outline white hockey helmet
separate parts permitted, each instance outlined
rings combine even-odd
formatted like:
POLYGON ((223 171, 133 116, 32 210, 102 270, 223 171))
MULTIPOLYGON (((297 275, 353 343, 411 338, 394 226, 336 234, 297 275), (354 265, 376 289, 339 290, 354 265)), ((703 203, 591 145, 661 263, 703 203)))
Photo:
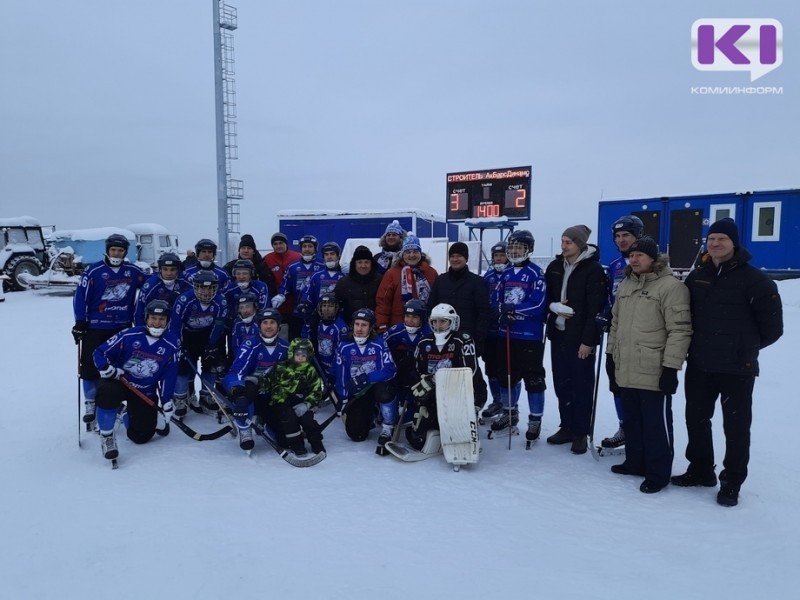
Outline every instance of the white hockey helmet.
POLYGON ((440 335, 442 340, 447 337, 450 333, 459 329, 460 323, 460 318, 452 305, 444 303, 440 303, 432 308, 429 318, 429 323, 437 339, 437 342, 440 342, 440 335))

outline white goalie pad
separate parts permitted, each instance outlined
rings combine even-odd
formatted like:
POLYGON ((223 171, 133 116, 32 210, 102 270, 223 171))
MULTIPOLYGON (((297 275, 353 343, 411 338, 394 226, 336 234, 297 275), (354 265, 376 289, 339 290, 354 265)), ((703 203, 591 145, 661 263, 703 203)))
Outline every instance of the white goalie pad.
POLYGON ((454 465, 461 465, 478 462, 480 448, 480 437, 478 433, 478 423, 474 406, 474 394, 472 382, 473 375, 471 369, 465 368, 442 368, 436 371, 435 375, 437 412, 440 430, 440 439, 444 455, 447 462, 454 465))

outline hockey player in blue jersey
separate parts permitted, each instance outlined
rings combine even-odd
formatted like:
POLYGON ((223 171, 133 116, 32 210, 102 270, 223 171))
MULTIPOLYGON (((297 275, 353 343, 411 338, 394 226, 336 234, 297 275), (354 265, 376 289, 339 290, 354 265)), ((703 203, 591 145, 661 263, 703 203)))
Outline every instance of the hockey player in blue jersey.
POLYGON ((261 281, 254 279, 255 270, 252 261, 247 259, 238 259, 232 267, 233 280, 225 294, 229 307, 237 306, 239 297, 245 293, 251 293, 256 295, 257 299, 257 308, 260 310, 270 306, 269 302, 270 298, 267 284, 261 281))
MULTIPOLYGON (((280 308, 287 300, 294 303, 296 308, 302 297, 302 293, 310 277, 315 273, 324 270, 326 265, 316 260, 318 244, 317 238, 312 235, 303 235, 300 240, 300 247, 302 260, 296 262, 288 266, 277 294, 271 301, 272 308, 280 308)), ((300 336, 304 321, 303 319, 295 315, 293 310, 293 314, 289 318, 289 339, 294 339, 300 336)))
POLYGON ((417 345, 422 338, 432 333, 431 329, 427 322, 427 310, 425 302, 418 299, 410 299, 404 305, 403 323, 391 326, 384 334, 385 343, 389 350, 397 368, 397 372, 393 380, 393 385, 395 392, 395 397, 391 402, 380 405, 383 419, 383 426, 378 442, 379 448, 392 438, 392 426, 398 422, 399 405, 405 404, 405 415, 413 415, 415 409, 411 387, 419 382, 420 376, 416 368, 415 354, 417 345))
MULTIPOLYGON (((503 406, 499 381, 505 374, 500 371, 499 353, 495 351, 498 347, 499 336, 498 331, 499 306, 493 301, 493 294, 503 272, 510 264, 507 257, 507 242, 499 241, 490 248, 492 265, 483 275, 489 290, 492 313, 486 340, 487 351, 482 356, 486 369, 486 373, 493 402, 484 409, 482 415, 485 420, 494 419, 502 414, 503 406)), ((512 405, 516 405, 520 394, 521 384, 517 383, 513 389, 513 398, 512 405)))
POLYGON ((125 236, 113 233, 105 241, 105 255, 103 260, 88 266, 81 277, 73 298, 74 324, 72 334, 76 344, 80 344, 80 357, 79 374, 82 381, 85 403, 84 423, 90 428, 95 418, 96 383, 100 377, 93 360, 93 353, 99 345, 132 324, 134 315, 136 294, 146 280, 146 275, 140 268, 125 260, 130 244, 125 236))
POLYGON ((190 286, 195 275, 200 272, 213 272, 217 277, 218 285, 219 289, 223 294, 227 291, 230 284, 230 278, 227 272, 221 267, 214 262, 216 257, 217 249, 216 243, 209 239, 203 238, 198 241, 195 246, 196 258, 198 260, 189 266, 185 267, 182 277, 190 286))
POLYGON ((506 373, 505 377, 497 376, 503 405, 503 415, 491 425, 491 430, 497 434, 508 428, 515 428, 520 420, 514 389, 520 380, 524 383, 529 407, 529 419, 526 439, 530 442, 539 438, 544 407, 546 385, 544 363, 544 327, 546 319, 546 288, 544 275, 540 267, 531 261, 535 242, 532 233, 526 230, 516 230, 507 237, 507 256, 510 264, 501 274, 495 289, 492 302, 498 308, 499 324, 495 353, 498 359, 497 374, 506 373), (510 390, 508 382, 510 372, 510 390))
POLYGON ((347 404, 347 411, 344 417, 346 434, 354 441, 363 441, 367 439, 375 414, 376 402, 378 405, 390 402, 394 399, 394 391, 390 380, 396 375, 396 367, 382 336, 375 334, 376 320, 374 311, 367 309, 359 309, 352 315, 352 337, 340 343, 337 355, 336 370, 336 390, 341 401, 347 404))
POLYGON ((250 292, 246 292, 239 296, 235 305, 229 307, 229 311, 236 310, 236 317, 230 332, 228 345, 230 362, 232 362, 238 354, 238 350, 245 341, 254 338, 258 336, 258 324, 254 319, 259 310, 257 306, 258 300, 255 294, 250 292))
MULTIPOLYGON (((233 415, 239 431, 240 448, 250 450, 254 446, 250 423, 254 413, 264 414, 269 399, 259 392, 258 378, 269 372, 276 364, 287 359, 288 346, 286 342, 278 337, 281 321, 281 316, 277 309, 269 308, 259 310, 255 317, 255 323, 258 329, 257 337, 245 340, 239 348, 232 365, 222 381, 233 409, 233 415)), ((269 423, 274 431, 276 423, 269 423)))
MULTIPOLYGON (((175 393, 175 416, 180 417, 186 416, 189 400, 189 392, 190 382, 194 381, 195 371, 192 366, 200 359, 202 366, 201 378, 204 383, 213 388, 218 374, 225 369, 225 325, 228 313, 227 303, 219 288, 218 280, 213 270, 200 270, 193 278, 192 289, 183 294, 176 300, 169 326, 170 332, 181 339, 183 353, 175 393)), ((217 404, 206 390, 201 390, 200 395, 200 404, 208 411, 216 413, 217 404)), ((193 410, 203 410, 199 405, 195 405, 192 398, 193 410)))
MULTIPOLYGON (((597 316, 597 324, 604 332, 608 332, 610 328, 611 314, 619 284, 625 279, 626 269, 629 264, 628 254, 631 245, 644 235, 644 225, 641 219, 633 215, 626 215, 616 220, 611 227, 614 242, 620 252, 620 256, 609 263, 607 270, 608 297, 604 311, 597 316)), ((623 424, 623 402, 617 387, 613 385, 614 389, 610 390, 614 397, 615 407, 619 423, 617 433, 601 440, 601 446, 609 448, 617 448, 624 445, 625 439, 623 424)))
POLYGON ((158 272, 148 277, 141 289, 137 299, 134 320, 134 325, 144 325, 145 317, 145 308, 153 300, 157 299, 166 301, 171 308, 176 300, 185 290, 189 289, 189 285, 179 277, 182 263, 179 257, 173 253, 164 253, 157 259, 158 272))
POLYGON ((341 247, 336 242, 328 242, 322 246, 323 260, 326 268, 311 275, 302 291, 300 299, 295 309, 294 315, 304 320, 304 325, 301 331, 301 337, 308 339, 312 336, 312 332, 316 329, 318 316, 317 309, 318 302, 323 294, 333 294, 337 283, 343 276, 339 261, 341 253, 341 247))
POLYGON ((145 325, 127 328, 102 344, 93 352, 93 361, 102 378, 97 385, 97 421, 101 439, 101 447, 105 458, 111 460, 118 458, 118 450, 114 432, 118 411, 123 402, 128 403, 123 421, 127 431, 127 437, 136 444, 143 444, 150 440, 157 431, 162 435, 168 434, 167 422, 173 410, 173 398, 180 352, 180 344, 177 338, 166 331, 171 309, 164 300, 152 300, 145 309, 145 325), (155 407, 148 404, 120 381, 119 377, 125 377, 126 383, 153 401, 155 407), (163 415, 156 410, 160 399, 163 415))
POLYGON ((317 307, 317 311, 319 318, 316 330, 312 332, 310 338, 315 348, 324 377, 326 385, 333 385, 335 378, 335 367, 336 351, 341 341, 347 336, 349 329, 339 311, 338 302, 332 292, 321 295, 317 307))

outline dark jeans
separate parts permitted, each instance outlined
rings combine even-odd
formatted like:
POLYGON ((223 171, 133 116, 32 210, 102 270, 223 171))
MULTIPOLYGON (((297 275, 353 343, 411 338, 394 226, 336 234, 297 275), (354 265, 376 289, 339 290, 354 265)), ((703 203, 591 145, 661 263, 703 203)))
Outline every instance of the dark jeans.
POLYGON ((726 442, 726 448, 720 480, 738 490, 747 477, 749 460, 750 430, 752 419, 752 394, 755 380, 755 376, 703 372, 689 365, 686 370, 685 383, 686 408, 685 413, 688 438, 686 457, 689 461, 689 472, 706 473, 714 470, 714 455, 711 420, 714 414, 716 399, 720 396, 723 419, 723 426, 726 442))
POLYGON ((555 392, 558 398, 561 427, 566 429, 575 435, 589 435, 595 376, 595 362, 596 358, 594 353, 585 359, 578 358, 578 345, 565 345, 553 340, 551 344, 551 364, 555 392))
POLYGON ((623 426, 625 434, 625 464, 634 472, 644 474, 645 478, 660 485, 667 485, 670 479, 674 454, 673 445, 673 425, 671 397, 667 397, 662 392, 621 387, 620 392, 622 398, 624 415, 623 426))

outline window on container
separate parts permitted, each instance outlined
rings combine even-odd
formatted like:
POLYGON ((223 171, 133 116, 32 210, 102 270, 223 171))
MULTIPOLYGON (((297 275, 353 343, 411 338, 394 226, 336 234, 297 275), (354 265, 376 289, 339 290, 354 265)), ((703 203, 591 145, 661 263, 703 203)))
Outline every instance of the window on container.
POLYGON ((710 224, 724 218, 730 218, 736 220, 736 204, 718 204, 716 205, 711 205, 710 210, 710 224))
POLYGON ((139 242, 139 243, 144 244, 150 245, 153 241, 152 234, 143 234, 145 235, 140 235, 139 242))
POLYGON ((753 214, 752 241, 779 241, 780 237, 781 202, 760 202, 753 205, 753 214))

